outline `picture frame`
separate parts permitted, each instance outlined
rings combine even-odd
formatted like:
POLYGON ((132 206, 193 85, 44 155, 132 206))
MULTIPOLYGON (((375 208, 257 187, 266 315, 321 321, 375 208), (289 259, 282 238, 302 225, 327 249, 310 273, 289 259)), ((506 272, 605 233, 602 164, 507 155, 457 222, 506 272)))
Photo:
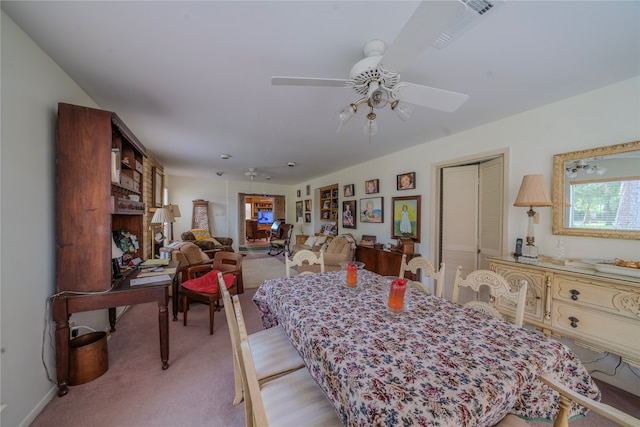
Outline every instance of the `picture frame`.
POLYGON ((343 190, 343 197, 351 197, 355 196, 355 193, 354 184, 347 184, 349 185, 344 185, 343 190))
POLYGON ((311 187, 310 185, 306 185, 306 196, 310 196, 311 192, 311 187))
POLYGON ((360 199, 360 223, 384 223, 384 214, 383 197, 374 197, 372 198, 366 198, 360 199))
POLYGON ((322 219, 329 219, 329 212, 327 211, 323 211, 322 214, 322 219))
POLYGON ((295 206, 296 212, 296 218, 301 218, 303 215, 303 201, 297 201, 295 206))
POLYGON ((365 181, 365 194, 374 194, 379 193, 379 179, 371 179, 373 180, 369 180, 365 181))
POLYGON ((311 212, 312 208, 312 200, 310 199, 308 199, 304 201, 305 205, 304 203, 305 208, 305 212, 311 212))
POLYGON ((163 184, 164 179, 163 175, 158 168, 154 167, 152 169, 153 182, 152 180, 152 201, 153 207, 161 208, 163 206, 163 202, 162 198, 164 183, 163 184))
POLYGON ((416 185, 415 183, 416 173, 414 172, 408 172, 410 173, 405 173, 397 175, 397 190, 404 190, 415 189, 416 185))
POLYGON ((304 215, 305 219, 306 224, 307 223, 311 223, 311 214, 310 212, 306 212, 304 215))
POLYGON ((415 195, 417 196, 393 197, 391 206, 392 210, 393 219, 391 223, 392 228, 391 233, 392 238, 400 239, 401 238, 409 238, 415 242, 420 242, 421 230, 420 224, 421 212, 421 195, 415 195))
POLYGON ((301 191, 299 188, 297 191, 297 197, 301 197, 301 191))
POLYGON ((342 228, 357 229, 356 225, 357 217, 356 219, 357 207, 356 200, 351 200, 347 201, 343 201, 342 206, 342 228))
POLYGON ((330 209, 330 201, 328 200, 324 200, 323 204, 323 208, 321 209, 330 209))

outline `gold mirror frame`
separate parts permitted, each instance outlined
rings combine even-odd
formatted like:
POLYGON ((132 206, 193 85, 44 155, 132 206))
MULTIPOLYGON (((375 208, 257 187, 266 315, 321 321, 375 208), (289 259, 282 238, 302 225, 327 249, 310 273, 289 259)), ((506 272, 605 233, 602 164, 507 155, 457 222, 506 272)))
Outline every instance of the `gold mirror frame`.
POLYGON ((610 230, 569 228, 564 226, 565 190, 565 162, 570 161, 630 152, 635 151, 640 151, 640 141, 635 141, 626 143, 603 147, 554 155, 553 160, 553 193, 552 197, 553 203, 553 220, 552 233, 555 235, 564 235, 590 237, 619 239, 640 240, 640 230, 610 230))

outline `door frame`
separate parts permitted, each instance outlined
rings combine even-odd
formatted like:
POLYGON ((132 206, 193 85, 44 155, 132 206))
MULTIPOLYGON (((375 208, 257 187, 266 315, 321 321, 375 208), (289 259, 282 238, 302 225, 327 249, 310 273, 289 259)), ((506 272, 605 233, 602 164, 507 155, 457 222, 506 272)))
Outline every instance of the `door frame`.
POLYGON ((508 247, 508 200, 510 161, 510 148, 506 147, 499 149, 490 151, 452 159, 432 164, 431 171, 431 204, 433 207, 433 213, 430 224, 430 235, 435 237, 430 240, 430 252, 434 260, 435 265, 440 265, 442 253, 440 249, 442 241, 441 228, 441 211, 442 207, 440 202, 441 198, 441 171, 443 168, 460 166, 479 163, 497 158, 503 156, 503 205, 502 244, 503 250, 508 247))

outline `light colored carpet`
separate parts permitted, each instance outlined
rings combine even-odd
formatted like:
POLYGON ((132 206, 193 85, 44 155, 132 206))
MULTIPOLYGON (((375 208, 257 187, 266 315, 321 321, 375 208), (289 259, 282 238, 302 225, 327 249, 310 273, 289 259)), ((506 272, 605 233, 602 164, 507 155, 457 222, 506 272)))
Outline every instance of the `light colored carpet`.
MULTIPOLYGON (((280 256, 255 259, 247 259, 243 260, 243 278, 244 288, 250 289, 259 287, 264 280, 282 277, 286 277, 286 267, 281 255, 280 256)), ((296 275, 295 271, 292 271, 292 275, 296 275)))

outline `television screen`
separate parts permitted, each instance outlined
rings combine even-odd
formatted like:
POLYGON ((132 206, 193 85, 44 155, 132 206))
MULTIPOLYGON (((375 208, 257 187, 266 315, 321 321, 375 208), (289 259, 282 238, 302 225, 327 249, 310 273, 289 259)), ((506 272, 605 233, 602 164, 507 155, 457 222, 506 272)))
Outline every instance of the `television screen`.
POLYGON ((272 224, 273 222, 273 212, 271 211, 259 211, 258 214, 258 224, 272 224))

